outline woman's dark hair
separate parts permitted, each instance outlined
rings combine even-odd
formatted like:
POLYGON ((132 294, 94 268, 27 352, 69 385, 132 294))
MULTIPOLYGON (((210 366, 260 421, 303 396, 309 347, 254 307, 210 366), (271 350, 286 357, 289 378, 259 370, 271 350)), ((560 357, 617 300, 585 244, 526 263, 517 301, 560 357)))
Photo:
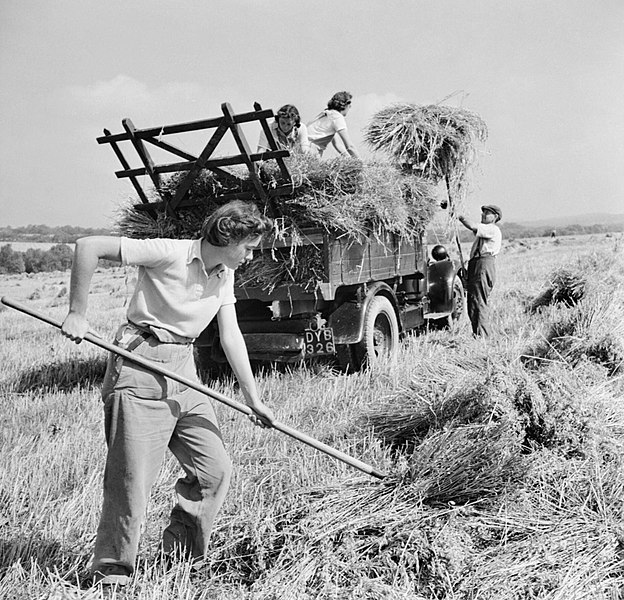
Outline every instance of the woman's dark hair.
POLYGON ((286 104, 280 108, 277 112, 275 116, 275 121, 278 122, 280 117, 288 118, 289 117, 294 118, 295 122, 295 127, 297 128, 301 125, 301 120, 300 115, 298 109, 294 105, 286 104))
POLYGON ((238 200, 234 200, 218 208, 204 221, 201 231, 201 237, 213 246, 222 247, 238 243, 247 238, 262 236, 273 228, 273 221, 261 213, 255 204, 238 200))
POLYGON ((351 104, 352 94, 346 91, 342 91, 334 94, 330 100, 328 101, 327 108, 339 111, 339 112, 345 109, 349 105, 351 104))

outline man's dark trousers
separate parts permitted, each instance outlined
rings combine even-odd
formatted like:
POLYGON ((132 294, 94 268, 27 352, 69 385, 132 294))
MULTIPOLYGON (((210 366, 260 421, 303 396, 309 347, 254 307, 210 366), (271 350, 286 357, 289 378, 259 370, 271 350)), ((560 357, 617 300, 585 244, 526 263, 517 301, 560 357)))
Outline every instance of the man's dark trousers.
POLYGON ((490 335, 489 312, 488 299, 495 283, 496 279, 496 258, 491 255, 471 258, 468 265, 467 286, 467 308, 474 335, 486 336, 490 335))

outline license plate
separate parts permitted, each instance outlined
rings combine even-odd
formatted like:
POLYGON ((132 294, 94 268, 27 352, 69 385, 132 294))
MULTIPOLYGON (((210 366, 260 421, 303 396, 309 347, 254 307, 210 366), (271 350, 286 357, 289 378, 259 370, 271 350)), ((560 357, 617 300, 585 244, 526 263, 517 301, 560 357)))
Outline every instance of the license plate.
POLYGON ((318 329, 304 329, 305 343, 305 351, 306 355, 331 355, 335 354, 335 350, 333 332, 332 328, 322 328, 318 329))

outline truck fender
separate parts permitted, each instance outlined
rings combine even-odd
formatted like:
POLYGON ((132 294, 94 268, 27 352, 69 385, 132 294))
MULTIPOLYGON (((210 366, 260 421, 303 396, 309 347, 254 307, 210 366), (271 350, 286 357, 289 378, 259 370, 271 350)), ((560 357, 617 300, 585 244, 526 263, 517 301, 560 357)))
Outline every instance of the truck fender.
POLYGON ((428 289, 429 311, 435 313, 451 312, 453 309, 453 286, 456 273, 454 263, 450 260, 440 260, 442 261, 433 262, 428 265, 428 289))
POLYGON ((339 305, 337 309, 330 314, 328 321, 329 326, 333 329, 334 341, 337 344, 354 344, 359 342, 363 339, 364 324, 364 320, 367 308, 372 298, 378 295, 383 295, 389 298, 397 315, 397 321, 401 322, 399 317, 395 295, 392 289, 385 282, 376 282, 370 285, 366 284, 360 288, 365 294, 363 300, 359 301, 355 299, 346 301, 339 305))

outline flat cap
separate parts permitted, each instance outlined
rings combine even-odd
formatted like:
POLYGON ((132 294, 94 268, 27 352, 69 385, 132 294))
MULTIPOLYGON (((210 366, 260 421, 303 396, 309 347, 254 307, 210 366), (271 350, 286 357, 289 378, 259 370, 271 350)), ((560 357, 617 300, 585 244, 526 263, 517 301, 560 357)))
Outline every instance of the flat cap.
POLYGON ((488 211, 493 213, 497 216, 497 220, 495 221, 500 221, 502 218, 502 210, 496 205, 483 205, 481 208, 482 211, 488 211))

